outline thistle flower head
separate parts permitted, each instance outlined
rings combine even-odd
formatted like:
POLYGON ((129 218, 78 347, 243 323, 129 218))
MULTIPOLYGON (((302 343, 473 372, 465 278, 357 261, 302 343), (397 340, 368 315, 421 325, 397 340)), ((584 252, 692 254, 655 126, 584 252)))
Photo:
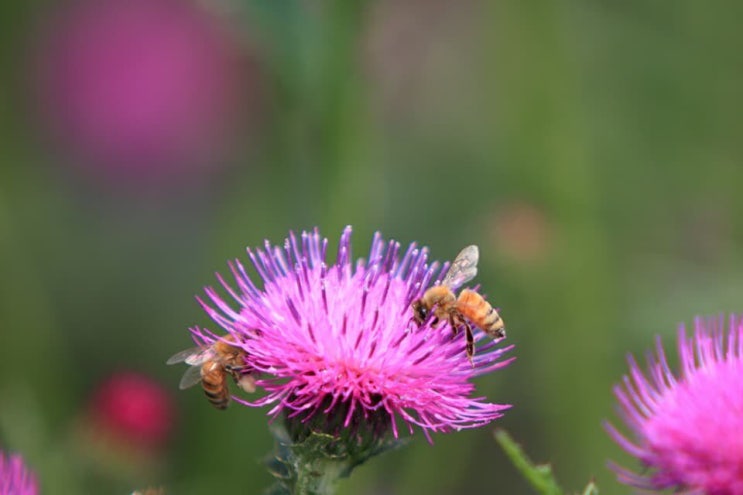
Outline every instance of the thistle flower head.
POLYGON ((630 440, 610 424, 606 422, 608 432, 625 450, 639 459, 647 469, 640 475, 614 465, 619 481, 641 488, 656 490, 671 488, 687 493, 702 493, 708 495, 743 495, 743 349, 743 321, 740 316, 731 316, 728 331, 724 329, 724 318, 696 319, 693 337, 688 338, 682 325, 678 339, 680 371, 674 374, 670 369, 659 340, 656 355, 648 357, 648 373, 644 374, 634 360, 630 357, 630 373, 615 390, 624 419, 633 432, 636 440, 630 440))
POLYGON ((21 456, 17 454, 6 454, 0 450, 0 495, 37 495, 39 491, 37 481, 35 475, 27 469, 21 456))
MULTIPOLYGON (((257 373, 256 386, 263 389, 266 395, 253 401, 235 398, 247 406, 271 405, 270 416, 283 415, 296 425, 311 425, 313 430, 332 434, 370 428, 377 437, 391 430, 397 438, 399 420, 412 432, 416 425, 429 437, 429 432, 445 432, 484 425, 501 416, 507 405, 489 403, 485 397, 474 397, 471 379, 505 366, 509 361, 501 358, 511 347, 501 348, 481 331, 474 333, 479 344, 473 364, 466 357, 464 335, 454 335, 448 325, 418 327, 412 320, 411 302, 444 275, 447 264, 427 263, 427 251, 411 244, 402 254, 398 242, 385 242, 378 233, 373 239, 368 258, 352 262, 350 228, 346 228, 339 241, 335 263, 327 264, 328 241, 317 232, 290 235, 280 247, 266 242, 265 248, 247 252, 262 282, 262 288, 254 283, 239 260, 229 263, 236 288, 220 277, 220 281, 233 300, 229 303, 210 287, 206 289, 207 300, 201 302, 211 318, 238 341, 247 354, 248 366, 257 373)), ((193 335, 201 345, 211 345, 218 337, 206 329, 192 328, 193 335)))

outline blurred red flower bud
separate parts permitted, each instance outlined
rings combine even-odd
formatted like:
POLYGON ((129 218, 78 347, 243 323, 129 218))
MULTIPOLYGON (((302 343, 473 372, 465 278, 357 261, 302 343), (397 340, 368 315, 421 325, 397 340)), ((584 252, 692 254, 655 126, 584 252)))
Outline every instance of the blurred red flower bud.
POLYGON ((93 421, 96 431, 115 441, 150 450, 163 446, 169 438, 175 419, 175 409, 171 397, 165 389, 149 377, 132 372, 124 371, 115 374, 100 384, 94 393, 89 404, 89 418, 93 421))

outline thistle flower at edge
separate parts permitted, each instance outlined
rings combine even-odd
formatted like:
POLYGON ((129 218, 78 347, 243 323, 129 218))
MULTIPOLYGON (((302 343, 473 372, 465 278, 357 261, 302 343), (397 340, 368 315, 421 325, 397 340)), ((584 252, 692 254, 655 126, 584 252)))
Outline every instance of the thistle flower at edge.
POLYGON ((693 337, 688 338, 683 326, 679 329, 678 344, 681 371, 675 374, 670 370, 661 342, 657 341, 656 356, 648 356, 648 373, 644 374, 633 358, 629 358, 630 373, 614 391, 624 420, 633 431, 635 440, 630 440, 609 423, 605 424, 607 430, 622 448, 639 459, 646 468, 642 475, 612 464, 620 482, 644 489, 659 490, 673 488, 680 492, 713 495, 743 495, 743 385, 743 321, 739 315, 729 317, 729 329, 725 331, 725 318, 696 319, 693 337))
MULTIPOLYGON (((476 330, 477 353, 472 364, 466 354, 463 333, 454 336, 447 323, 434 328, 428 323, 419 327, 412 322, 411 302, 444 276, 449 264, 428 263, 427 249, 411 244, 402 254, 398 243, 374 236, 368 257, 353 262, 351 250, 351 228, 345 228, 339 243, 335 263, 326 263, 328 243, 316 230, 297 237, 292 232, 281 247, 265 242, 265 248, 247 252, 263 284, 261 289, 252 281, 243 265, 237 260, 229 264, 236 288, 219 276, 220 282, 233 301, 229 303, 212 288, 205 289, 208 301, 200 301, 210 317, 240 344, 247 357, 246 367, 256 372, 255 385, 266 393, 256 400, 234 399, 250 407, 270 406, 269 416, 285 418, 290 442, 303 442, 316 433, 336 439, 331 448, 333 455, 358 457, 358 463, 380 448, 388 432, 398 439, 400 424, 412 432, 418 426, 430 441, 430 434, 483 426, 500 417, 508 405, 489 403, 485 397, 472 396, 475 388, 471 379, 503 367, 511 361, 502 357, 511 347, 498 347, 501 339, 493 340, 476 330)), ((202 346, 212 345, 219 337, 207 329, 192 328, 193 337, 202 346)))
POLYGON ((36 495, 39 493, 37 480, 35 476, 26 466, 21 456, 17 454, 6 454, 0 450, 0 495, 36 495))

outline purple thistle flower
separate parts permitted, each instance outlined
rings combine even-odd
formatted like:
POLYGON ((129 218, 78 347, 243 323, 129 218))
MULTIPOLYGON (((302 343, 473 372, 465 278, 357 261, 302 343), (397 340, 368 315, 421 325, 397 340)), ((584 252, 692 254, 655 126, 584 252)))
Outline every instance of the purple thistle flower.
POLYGON ((614 389, 623 418, 633 431, 636 440, 630 440, 609 423, 605 423, 606 429, 622 448, 639 459, 646 468, 642 474, 635 474, 619 466, 611 465, 621 482, 644 489, 659 490, 671 488, 684 492, 711 495, 743 495, 743 355, 743 321, 740 316, 731 316, 727 333, 724 317, 704 319, 696 318, 693 338, 687 338, 683 325, 679 330, 678 342, 681 372, 675 374, 670 370, 659 338, 655 356, 648 356, 648 375, 644 374, 633 358, 629 358, 630 374, 614 389))
MULTIPOLYGON (((210 303, 199 300, 212 319, 234 337, 248 355, 248 366, 258 374, 256 385, 264 389, 267 395, 253 401, 234 399, 252 407, 271 405, 269 413, 273 418, 283 413, 292 425, 308 425, 327 433, 355 432, 359 427, 371 430, 378 439, 391 429, 396 438, 400 419, 412 433, 415 425, 421 428, 430 442, 430 432, 442 432, 482 426, 500 417, 508 405, 489 403, 485 397, 474 397, 471 379, 506 366, 512 359, 501 359, 513 346, 502 348, 479 330, 474 335, 480 344, 473 363, 466 357, 464 335, 454 336, 448 325, 418 327, 411 320, 411 302, 444 275, 449 264, 427 263, 427 250, 411 244, 401 257, 399 242, 385 242, 378 233, 374 236, 368 258, 352 262, 350 226, 341 235, 335 264, 326 264, 327 242, 317 231, 288 236, 281 248, 266 241, 265 248, 247 252, 264 286, 256 286, 239 260, 229 263, 237 290, 218 275, 219 281, 237 304, 236 310, 211 288, 205 289, 210 303)), ((205 329, 191 328, 194 338, 202 345, 210 345, 219 337, 205 329)))
POLYGON ((26 467, 21 456, 17 454, 6 454, 0 450, 0 495, 37 495, 39 491, 36 477, 26 467))

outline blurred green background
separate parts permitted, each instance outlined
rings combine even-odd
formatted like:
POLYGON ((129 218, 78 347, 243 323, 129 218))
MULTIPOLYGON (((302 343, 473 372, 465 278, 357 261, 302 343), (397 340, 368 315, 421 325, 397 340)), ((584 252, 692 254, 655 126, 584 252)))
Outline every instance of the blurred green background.
MULTIPOLYGON (((198 390, 177 391, 183 367, 165 367, 166 357, 191 345, 186 329, 192 325, 214 326, 193 299, 234 258, 267 239, 280 243, 288 231, 317 227, 335 243, 344 225, 354 225, 355 256, 363 255, 375 230, 404 244, 414 240, 430 247, 433 259, 448 260, 465 244, 481 245, 480 284, 504 317, 517 360, 507 368, 478 381, 479 390, 494 401, 515 405, 496 426, 508 429, 535 459, 551 461, 563 485, 576 491, 594 476, 603 494, 628 493, 604 466, 608 458, 637 467, 602 431, 601 420, 616 419, 611 388, 624 374, 626 353, 643 354, 658 333, 673 350, 676 325, 697 315, 741 310, 743 222, 743 124, 740 3, 723 8, 696 1, 561 2, 381 0, 377 1, 203 0, 197 5, 169 2, 217 25, 237 62, 197 65, 189 77, 168 73, 173 52, 157 51, 180 30, 177 22, 160 41, 156 22, 142 31, 128 24, 123 50, 144 39, 126 62, 105 51, 106 34, 86 38, 74 49, 101 48, 103 55, 65 59, 63 43, 45 59, 45 35, 54 30, 55 12, 84 7, 57 2, 4 2, 0 14, 2 69, 0 99, 0 447, 22 452, 41 479, 43 493, 114 493, 152 483, 166 485, 172 494, 258 493, 271 482, 258 461, 272 448, 263 411, 233 405, 225 413, 212 409, 198 390), (171 438, 148 467, 106 465, 102 456, 85 457, 76 428, 97 385, 114 371, 129 369, 149 375, 170 393, 178 415, 171 438), (116 134, 122 94, 104 90, 116 82, 128 99, 125 110, 143 110, 142 122, 157 122, 146 137, 156 141, 199 113, 188 113, 205 92, 238 87, 234 101, 209 116, 226 127, 193 152, 194 134, 177 135, 161 155, 111 156, 142 144, 116 134), (158 91, 147 93, 147 71, 136 65, 140 57, 164 55, 155 65, 163 98, 186 94, 169 107, 158 108, 158 91), (109 117, 108 135, 85 135, 109 117), (201 72, 227 84, 198 86, 201 72), (51 58, 66 67, 49 72, 38 69, 51 58), (53 97, 66 111, 45 115, 53 97), (107 154, 87 153, 99 138, 107 154), (93 126, 78 123, 93 114, 93 126)), ((493 440, 490 427, 434 437, 432 447, 417 433, 413 444, 363 466, 341 485, 342 495, 530 493, 493 440)), ((188 65, 193 51, 186 44, 180 47, 188 65)))

